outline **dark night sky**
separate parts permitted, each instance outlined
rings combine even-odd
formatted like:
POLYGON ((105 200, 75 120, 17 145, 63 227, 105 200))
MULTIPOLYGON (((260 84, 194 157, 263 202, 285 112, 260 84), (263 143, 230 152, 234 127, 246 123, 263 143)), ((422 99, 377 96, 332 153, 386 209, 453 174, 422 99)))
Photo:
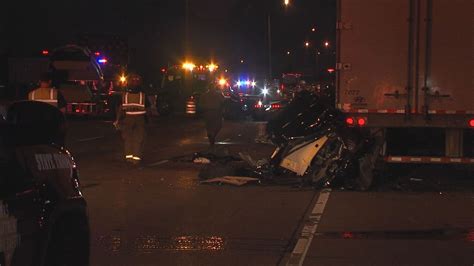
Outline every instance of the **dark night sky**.
MULTIPOLYGON (((185 32, 185 0, 137 0, 133 1, 115 0, 83 0, 79 1, 51 0, 28 1, 24 0, 17 0, 8 2, 6 18, 6 43, 0 44, 0 54, 4 50, 8 56, 20 56, 37 54, 43 49, 50 49, 73 41, 78 34, 87 33, 104 34, 116 34, 128 39, 130 50, 130 62, 132 67, 148 75, 153 75, 163 66, 183 61, 185 32)), ((213 58, 221 64, 232 67, 239 66, 240 58, 245 58, 247 70, 263 70, 266 66, 266 13, 272 12, 273 55, 276 71, 281 70, 288 63, 287 50, 291 50, 293 64, 298 64, 305 54, 305 49, 303 44, 306 39, 317 40, 318 45, 325 39, 333 40, 335 20, 335 0, 294 0, 289 8, 285 10, 280 0, 198 0, 190 0, 190 47, 192 56, 207 59, 213 58), (314 24, 319 30, 311 35, 311 29, 314 24)))

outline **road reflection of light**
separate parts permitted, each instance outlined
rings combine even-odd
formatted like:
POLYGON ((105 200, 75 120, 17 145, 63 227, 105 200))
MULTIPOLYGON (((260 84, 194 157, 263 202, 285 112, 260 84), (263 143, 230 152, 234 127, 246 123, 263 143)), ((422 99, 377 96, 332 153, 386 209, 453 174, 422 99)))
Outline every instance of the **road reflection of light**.
POLYGON ((147 235, 149 236, 138 237, 135 242, 135 248, 138 253, 147 254, 160 250, 187 251, 216 251, 223 250, 225 246, 225 242, 223 238, 218 236, 183 236, 168 238, 161 238, 151 235, 147 235))
POLYGON ((189 176, 180 176, 176 181, 176 187, 182 189, 192 189, 196 188, 199 184, 193 177, 189 176))
POLYGON ((181 139, 179 142, 179 145, 188 145, 193 143, 193 140, 190 138, 183 138, 185 139, 181 139))

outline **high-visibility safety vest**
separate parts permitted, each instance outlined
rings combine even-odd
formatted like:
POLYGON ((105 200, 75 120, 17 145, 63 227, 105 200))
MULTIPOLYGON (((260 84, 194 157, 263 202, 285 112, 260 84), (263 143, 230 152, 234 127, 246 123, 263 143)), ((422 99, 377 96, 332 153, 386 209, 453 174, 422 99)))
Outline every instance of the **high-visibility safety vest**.
POLYGON ((145 94, 141 92, 139 93, 130 93, 128 92, 123 95, 122 100, 122 107, 125 112, 126 115, 142 115, 146 114, 145 101, 145 94))
POLYGON ((29 100, 33 101, 37 101, 47 103, 56 107, 58 107, 58 93, 56 89, 52 88, 38 88, 29 93, 28 98, 29 100))

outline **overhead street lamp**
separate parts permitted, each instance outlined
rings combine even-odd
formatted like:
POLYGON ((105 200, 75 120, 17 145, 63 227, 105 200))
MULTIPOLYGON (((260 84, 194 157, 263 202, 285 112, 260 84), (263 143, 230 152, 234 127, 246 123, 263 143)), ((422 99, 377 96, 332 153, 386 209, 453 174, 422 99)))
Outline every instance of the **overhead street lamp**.
POLYGON ((290 0, 284 0, 284 5, 287 6, 290 4, 290 0))

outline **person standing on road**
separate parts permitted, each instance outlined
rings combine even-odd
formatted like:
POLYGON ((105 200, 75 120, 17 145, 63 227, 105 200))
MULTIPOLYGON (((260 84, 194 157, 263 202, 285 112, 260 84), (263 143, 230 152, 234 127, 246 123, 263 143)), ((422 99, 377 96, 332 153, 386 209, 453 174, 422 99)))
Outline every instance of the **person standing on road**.
POLYGON ((218 134, 222 127, 223 111, 224 103, 225 99, 217 85, 213 83, 208 87, 208 90, 202 95, 200 101, 200 107, 203 112, 207 133, 208 138, 211 148, 213 148, 215 143, 216 138, 218 134))
POLYGON ((124 142, 124 152, 125 160, 130 163, 137 164, 141 163, 143 152, 143 146, 146 133, 145 126, 148 120, 147 113, 147 109, 149 105, 145 94, 142 89, 142 77, 136 74, 131 74, 128 78, 128 87, 122 96, 122 101, 118 109, 117 117, 114 125, 121 131, 124 142))
POLYGON ((60 109, 64 114, 66 110, 66 102, 62 94, 56 88, 52 87, 52 80, 50 74, 46 73, 41 76, 39 88, 32 91, 28 94, 28 100, 42 102, 47 103, 56 107, 60 109))

